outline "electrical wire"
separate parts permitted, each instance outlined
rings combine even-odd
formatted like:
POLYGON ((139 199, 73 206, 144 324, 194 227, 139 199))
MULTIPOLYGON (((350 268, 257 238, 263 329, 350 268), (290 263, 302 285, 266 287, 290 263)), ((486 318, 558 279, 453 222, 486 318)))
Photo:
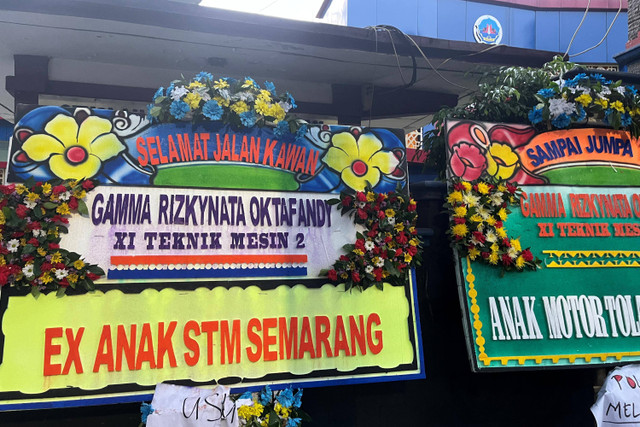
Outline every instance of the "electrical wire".
POLYGON ((622 8, 622 0, 620 0, 619 3, 619 8, 617 12, 603 37, 602 38, 597 44, 581 52, 574 54, 568 55, 572 58, 581 55, 594 49, 604 42, 621 12, 622 8))
POLYGON ((564 55, 563 54, 563 59, 567 59, 566 58, 574 40, 578 32, 583 24, 589 10, 590 6, 591 0, 588 0, 588 2, 585 11, 581 20, 578 26, 574 32, 572 38, 571 38, 564 55))

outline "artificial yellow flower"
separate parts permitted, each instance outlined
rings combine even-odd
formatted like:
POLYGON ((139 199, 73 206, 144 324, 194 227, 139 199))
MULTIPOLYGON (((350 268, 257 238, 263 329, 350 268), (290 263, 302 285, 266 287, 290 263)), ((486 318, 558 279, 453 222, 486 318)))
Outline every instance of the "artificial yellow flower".
POLYGON ((517 252, 521 252, 522 251, 521 244, 519 240, 520 239, 512 239, 511 241, 511 245, 517 252))
POLYGON ((36 201, 40 198, 38 194, 31 192, 29 192, 26 197, 28 201, 36 201))
POLYGON ((42 257, 46 256, 46 250, 44 248, 40 247, 38 247, 37 251, 38 255, 40 255, 42 257))
POLYGON ((65 215, 70 214, 70 210, 68 204, 66 203, 62 203, 56 208, 56 212, 61 215, 65 215))
POLYGON ((206 86, 202 83, 198 81, 193 81, 186 87, 189 89, 205 87, 206 86))
POLYGON ((496 228, 496 234, 497 234, 499 238, 504 239, 507 235, 506 230, 502 227, 498 227, 500 228, 496 228))
POLYGON ((470 217, 470 221, 479 223, 483 222, 483 221, 482 217, 477 214, 475 214, 470 217))
POLYGON ((71 273, 66 276, 67 279, 70 284, 75 284, 78 280, 78 275, 74 273, 71 273))
POLYGON ((394 217, 395 215, 395 211, 392 209, 389 209, 385 210, 385 215, 388 217, 394 217))
POLYGON ((400 223, 396 223, 394 227, 396 231, 401 232, 405 229, 404 224, 400 223))
POLYGON ((51 257, 51 263, 58 263, 62 261, 62 256, 60 252, 58 251, 56 251, 51 257))
POLYGON ((499 250, 499 245, 497 243, 493 243, 490 247, 491 251, 497 253, 499 250))
POLYGON ((290 410, 282 405, 278 402, 276 402, 275 406, 274 404, 274 409, 277 414, 283 418, 288 418, 290 414, 290 410))
POLYGON ((461 192, 459 191, 454 191, 450 193, 447 198, 447 202, 450 204, 461 202, 463 197, 461 192))
POLYGON ((42 185, 42 190, 43 194, 47 195, 48 194, 52 191, 52 187, 50 183, 47 182, 42 185))
POLYGON ((583 107, 587 107, 592 101, 592 97, 588 94, 584 93, 576 98, 575 100, 580 103, 581 103, 583 107))
POLYGON ((452 227, 452 232, 454 236, 458 237, 464 237, 468 232, 468 228, 466 224, 457 224, 452 227))
POLYGON ((219 90, 224 89, 229 87, 229 83, 226 80, 222 79, 218 79, 220 80, 215 81, 213 85, 214 88, 219 90))
POLYGON ((74 268, 78 270, 82 269, 85 265, 85 264, 82 260, 78 259, 73 264, 74 268))
POLYGON ((412 259, 412 257, 409 253, 405 253, 404 256, 404 262, 406 263, 410 263, 412 259))
POLYGON ((265 116, 269 115, 270 107, 268 103, 263 100, 260 99, 256 99, 255 104, 255 111, 259 114, 265 116))
POLYGON ((246 78, 242 86, 242 88, 252 88, 256 87, 256 85, 255 81, 249 78, 246 78))
POLYGON ((488 225, 493 226, 494 226, 497 220, 492 216, 490 216, 486 221, 488 225))
POLYGON ((6 261, 4 256, 0 256, 0 266, 2 266, 6 265, 6 261))
POLYGON ((472 185, 468 182, 464 181, 463 183, 462 181, 462 185, 465 191, 470 191, 472 187, 472 185))
POLYGON ((269 114, 267 115, 274 117, 276 122, 282 121, 285 117, 286 113, 282 107, 278 104, 273 104, 269 109, 269 114))
POLYGON ((86 196, 86 191, 81 189, 81 187, 78 188, 80 189, 76 189, 72 195, 78 199, 84 199, 86 196))
POLYGON ((594 104, 599 105, 603 108, 607 108, 608 104, 608 100, 606 99, 599 98, 594 101, 594 104))
POLYGON ((22 184, 17 184, 19 185, 16 185, 15 189, 18 194, 23 194, 26 190, 27 192, 27 188, 26 186, 22 184))
POLYGON ((476 248, 475 247, 469 250, 469 256, 471 260, 475 260, 480 254, 480 251, 476 248))
POLYGON ((454 209, 454 217, 464 217, 466 216, 468 211, 466 207, 464 206, 459 206, 454 209))
POLYGON ((219 96, 217 96, 212 99, 214 100, 222 107, 229 107, 230 103, 230 101, 229 100, 219 96))
POLYGON ((358 249, 354 249, 353 252, 354 253, 357 255, 362 256, 364 255, 364 252, 362 250, 358 249))
POLYGON ((243 101, 239 101, 235 103, 230 107, 232 111, 239 115, 245 112, 249 111, 249 106, 243 101))
POLYGON ((506 186, 502 184, 498 184, 497 189, 500 192, 505 192, 507 190, 506 186))
POLYGON ((3 212, 1 210, 0 212, 0 225, 1 225, 5 224, 6 220, 6 219, 3 212))
POLYGON ((614 109, 620 112, 620 113, 624 113, 624 106, 622 102, 620 101, 615 101, 610 104, 610 108, 614 109))
POLYGON ((268 103, 270 103, 272 100, 272 96, 270 92, 268 90, 262 89, 259 93, 257 97, 257 99, 259 99, 268 103))
POLYGON ((40 277, 41 280, 43 284, 47 284, 53 281, 53 278, 51 277, 49 272, 44 272, 40 277))
POLYGON ((524 267, 525 263, 525 261, 521 254, 520 257, 519 255, 516 259, 515 264, 518 269, 522 269, 524 267))
POLYGON ((189 92, 184 98, 183 101, 187 103, 191 109, 197 109, 202 99, 201 95, 198 94, 193 92, 189 92))
POLYGON ((366 193, 366 198, 368 202, 372 202, 375 201, 376 197, 376 194, 370 191, 366 193))
POLYGON ((477 185, 478 192, 481 194, 488 194, 489 190, 489 186, 485 183, 483 182, 479 182, 477 185))
POLYGON ((414 238, 410 240, 409 243, 412 246, 418 246, 419 244, 419 240, 416 238, 414 238))
POLYGON ((489 256, 489 263, 493 265, 495 265, 498 263, 499 257, 498 253, 496 252, 492 252, 489 256))
POLYGON ((504 221, 507 219, 507 213, 505 209, 503 208, 501 208, 498 212, 497 214, 503 222, 504 221))

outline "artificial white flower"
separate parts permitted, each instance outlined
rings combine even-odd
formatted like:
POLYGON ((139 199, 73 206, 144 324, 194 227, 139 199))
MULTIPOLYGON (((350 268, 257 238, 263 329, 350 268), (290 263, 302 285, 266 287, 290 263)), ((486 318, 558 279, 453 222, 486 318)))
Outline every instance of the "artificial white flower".
POLYGON ((610 95, 611 93, 611 92, 610 88, 606 86, 602 86, 601 93, 604 95, 610 95))
POLYGON ((510 247, 507 252, 508 256, 512 259, 513 259, 517 258, 518 254, 518 253, 515 248, 511 247, 510 247))
POLYGON ((625 86, 620 86, 614 89, 616 90, 616 91, 622 95, 624 95, 626 90, 625 86))
POLYGON ((365 272, 368 273, 372 273, 374 269, 373 266, 369 265, 368 264, 365 268, 365 272))
POLYGON ((493 206, 499 206, 502 205, 504 202, 503 197, 503 193, 501 192, 495 192, 490 196, 490 200, 493 206))
POLYGON ((485 235, 486 241, 491 243, 495 243, 497 240, 497 236, 493 230, 488 230, 485 235))
POLYGON ((71 194, 69 191, 65 191, 58 196, 60 200, 65 201, 69 200, 71 196, 71 194))
POLYGON ((289 112, 291 110, 292 106, 290 103, 281 101, 277 104, 279 104, 281 108, 285 111, 285 113, 289 112))
POLYGON ((569 102, 562 98, 553 98, 549 100, 549 111, 552 118, 555 118, 563 114, 569 115, 572 114, 577 113, 576 109, 575 104, 569 102))
POLYGON ((366 250, 369 251, 373 250, 375 247, 375 246, 374 242, 370 241, 366 241, 364 245, 366 250))
POLYGON ((36 206, 37 205, 35 201, 27 200, 25 200, 24 205, 30 209, 34 209, 36 206))
POLYGON ((395 221, 396 221, 395 217, 391 217, 387 218, 388 223, 391 225, 395 225, 395 221))
POLYGON ((34 274, 34 265, 32 264, 27 264, 22 269, 23 274, 28 278, 32 277, 34 274))
POLYGON ((480 197, 476 196, 473 195, 469 193, 465 193, 463 196, 463 203, 467 205, 469 207, 474 207, 478 205, 480 201, 480 197))
POLYGON ((478 206, 476 212, 483 220, 487 220, 490 216, 490 214, 488 210, 483 206, 478 206))
POLYGON ((61 280, 65 278, 68 274, 68 270, 66 269, 58 269, 55 271, 55 275, 57 280, 61 280))
POLYGON ((375 263, 377 267, 381 267, 380 268, 384 266, 384 259, 380 258, 379 258, 377 262, 375 263))
POLYGON ((183 86, 179 86, 181 87, 174 87, 171 93, 171 96, 172 100, 177 101, 179 100, 185 95, 189 92, 189 90, 183 86))
POLYGON ((230 93, 228 89, 220 89, 219 92, 220 96, 226 100, 230 100, 231 98, 231 97, 230 93))
POLYGON ((19 240, 17 239, 11 239, 7 244, 7 250, 10 252, 17 252, 19 245, 19 240))

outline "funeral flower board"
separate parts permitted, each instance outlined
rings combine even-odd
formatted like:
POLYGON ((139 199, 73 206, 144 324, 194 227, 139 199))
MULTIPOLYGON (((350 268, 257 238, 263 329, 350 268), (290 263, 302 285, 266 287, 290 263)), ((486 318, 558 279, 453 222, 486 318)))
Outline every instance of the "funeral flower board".
POLYGON ((247 126, 215 120, 189 122, 151 123, 150 118, 122 111, 79 108, 37 107, 24 114, 16 125, 11 141, 8 180, 29 190, 53 181, 73 182, 88 178, 95 185, 82 196, 86 211, 68 216, 67 234, 61 232, 59 246, 105 274, 93 280, 94 292, 60 282, 66 292, 43 292, 36 298, 13 284, 40 287, 40 267, 28 271, 32 276, 9 276, 1 294, 3 336, 0 370, 0 410, 147 400, 158 382, 171 382, 199 386, 223 384, 237 390, 306 385, 417 378, 424 376, 413 272, 402 282, 383 281, 362 291, 326 277, 326 271, 345 254, 344 247, 355 244, 363 228, 329 202, 344 193, 396 194, 408 203, 406 161, 402 135, 392 130, 341 126, 300 126, 295 132, 285 132, 270 123, 247 126))
POLYGON ((637 344, 640 336, 640 293, 637 289, 637 274, 640 267, 640 163, 638 159, 639 143, 626 132, 599 128, 586 128, 539 133, 527 126, 450 120, 447 124, 447 139, 449 192, 447 203, 451 216, 449 232, 457 255, 456 266, 472 365, 475 370, 520 369, 597 365, 636 361, 640 358, 637 344))

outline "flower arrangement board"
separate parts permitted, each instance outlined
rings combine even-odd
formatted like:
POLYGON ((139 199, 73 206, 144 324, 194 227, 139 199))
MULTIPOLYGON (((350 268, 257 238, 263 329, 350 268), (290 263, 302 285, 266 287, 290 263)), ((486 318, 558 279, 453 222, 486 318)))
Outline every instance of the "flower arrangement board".
MULTIPOLYGON (((270 385, 276 388, 424 378, 414 272, 400 282, 382 282, 363 290, 347 290, 344 283, 327 279, 326 272, 344 253, 343 246, 352 246, 363 227, 337 208, 339 193, 407 194, 406 157, 401 135, 391 130, 341 126, 304 126, 304 132, 280 132, 272 125, 244 127, 220 121, 153 123, 146 117, 121 111, 80 108, 38 107, 27 112, 16 124, 10 148, 8 180, 31 194, 49 181, 90 179, 93 188, 82 195, 85 215, 71 214, 59 245, 105 275, 93 278, 94 293, 68 287, 68 283, 51 274, 59 293, 42 288, 41 267, 9 275, 0 293, 2 325, 0 376, 0 410, 99 404, 149 399, 157 382, 175 382, 192 386, 227 385, 235 392, 270 385), (37 299, 16 284, 42 289, 37 299)), ((407 197, 396 205, 416 210, 407 197)), ((27 237, 14 241, 19 250, 27 237)))
POLYGON ((447 124, 447 169, 449 188, 446 206, 450 214, 450 235, 455 254, 461 301, 464 309, 469 351, 473 370, 532 369, 613 364, 640 360, 640 295, 637 278, 640 261, 640 179, 639 143, 626 132, 600 128, 582 128, 539 133, 527 126, 449 120, 447 124))

